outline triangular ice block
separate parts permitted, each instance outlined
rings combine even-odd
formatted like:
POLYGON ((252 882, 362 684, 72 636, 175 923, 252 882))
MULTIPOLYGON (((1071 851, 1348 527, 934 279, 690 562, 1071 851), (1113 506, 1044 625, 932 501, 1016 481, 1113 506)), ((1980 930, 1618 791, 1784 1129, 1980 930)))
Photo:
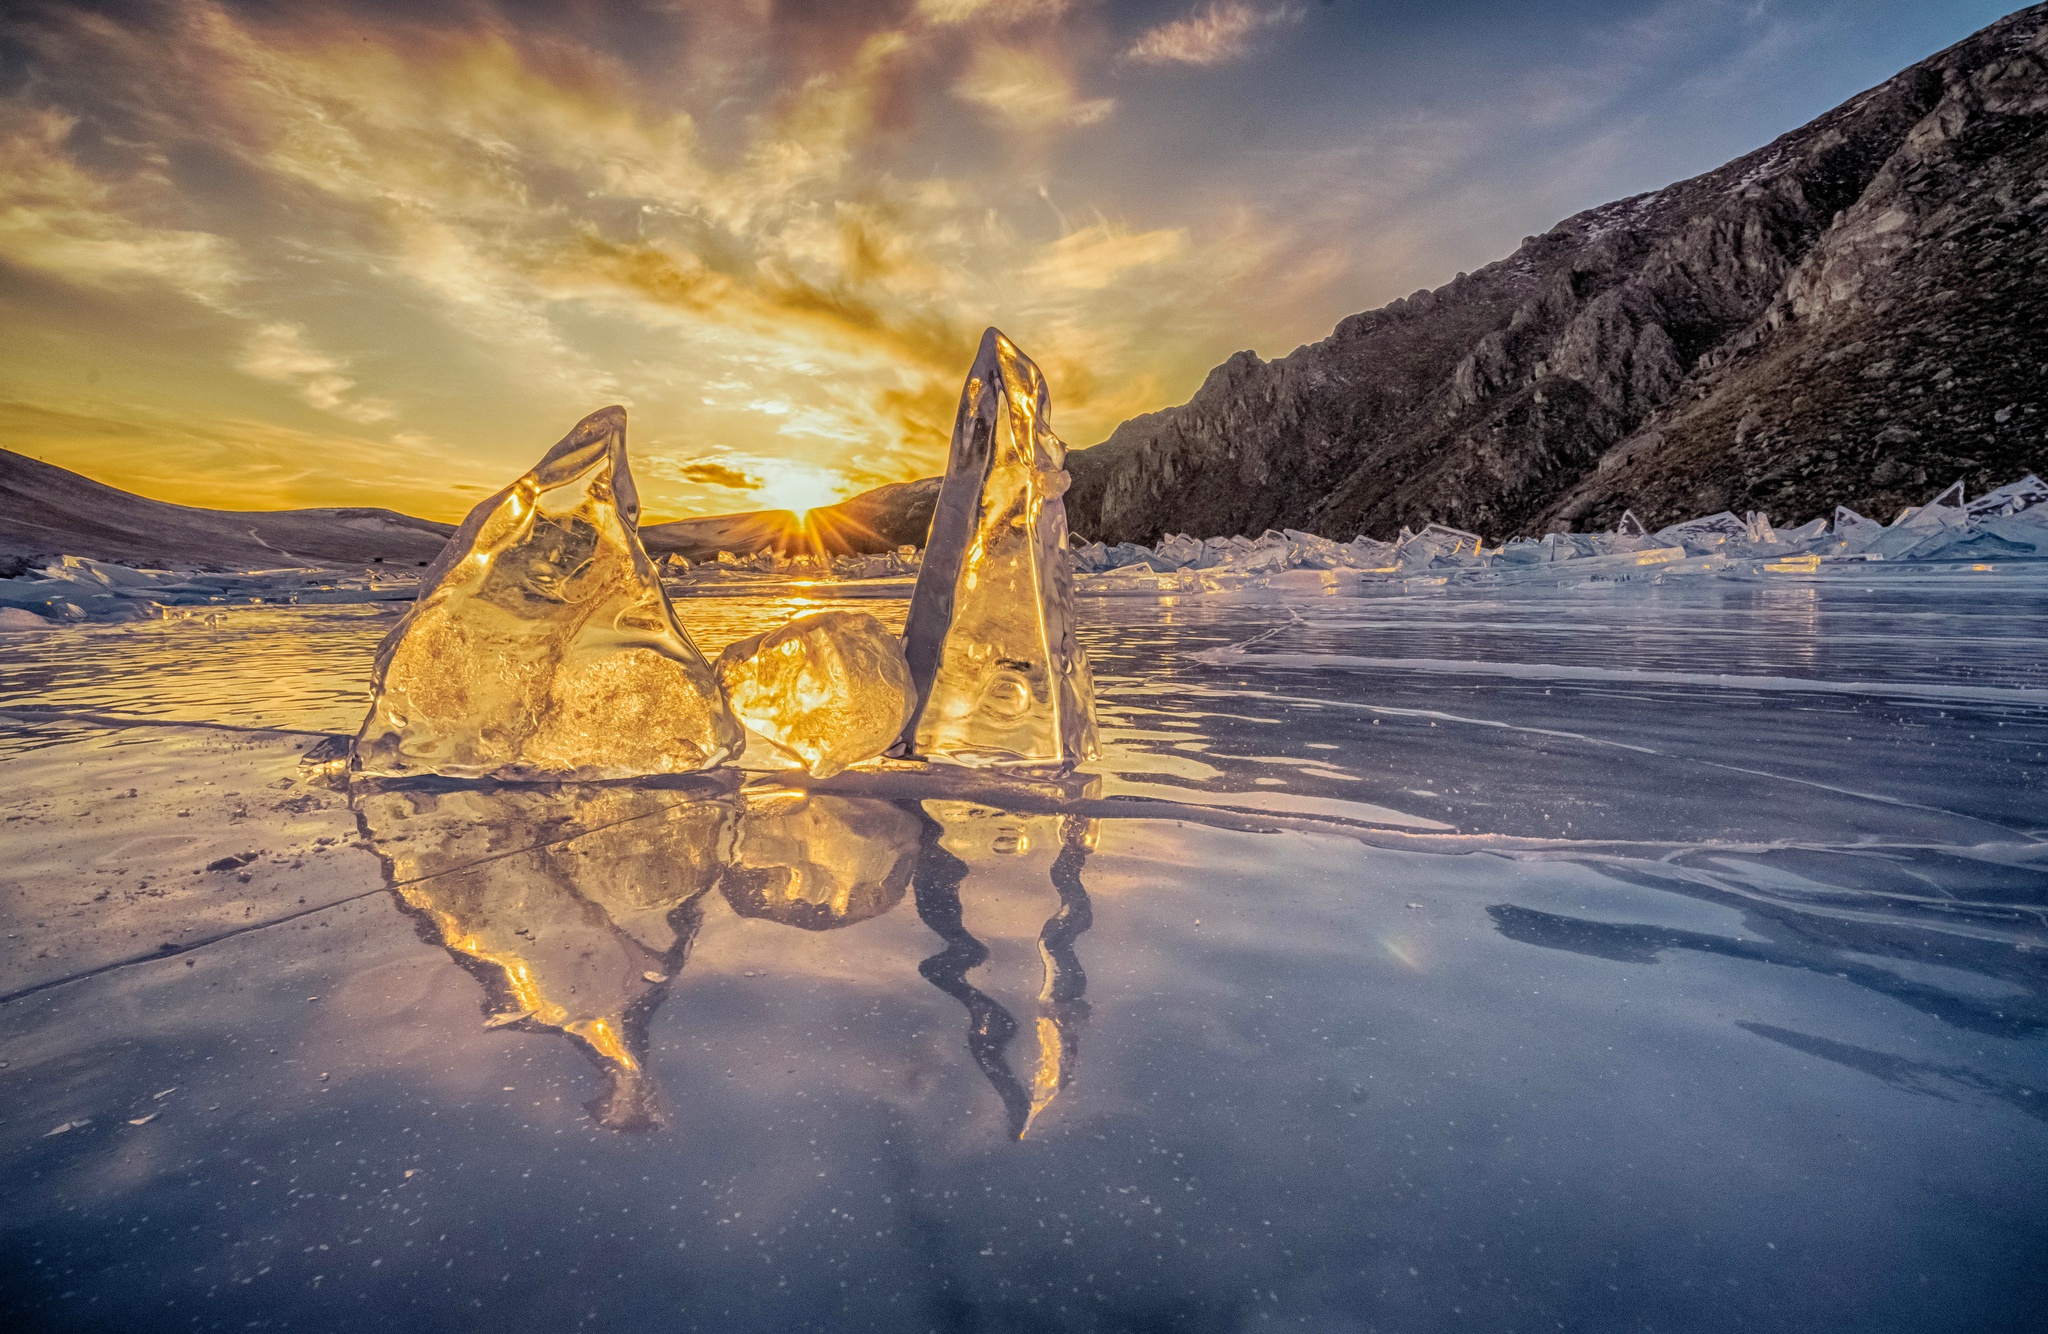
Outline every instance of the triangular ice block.
POLYGON ((518 780, 595 779, 694 771, 717 765, 743 746, 744 732, 723 701, 708 663, 678 623, 637 535, 638 501, 625 454, 625 410, 612 406, 585 418, 524 477, 476 507, 426 574, 415 606, 384 640, 377 654, 372 706, 354 745, 353 766, 362 775, 391 777, 426 774, 518 780))
POLYGON ((892 753, 974 766, 1064 766, 1093 757, 1097 746, 1090 668, 1075 635, 1063 494, 1070 481, 1063 469, 1065 446, 1049 426, 1050 393, 1037 366, 996 329, 987 329, 963 389, 945 475, 907 621, 904 644, 915 692, 915 711, 892 753))

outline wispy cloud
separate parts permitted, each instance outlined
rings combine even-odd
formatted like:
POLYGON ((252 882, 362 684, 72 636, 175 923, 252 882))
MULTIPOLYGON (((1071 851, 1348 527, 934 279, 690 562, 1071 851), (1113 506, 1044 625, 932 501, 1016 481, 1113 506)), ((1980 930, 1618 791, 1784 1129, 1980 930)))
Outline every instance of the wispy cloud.
POLYGON ((304 327, 288 323, 271 323, 260 326, 248 339, 237 362, 238 369, 258 378, 295 387, 304 401, 314 408, 364 425, 391 420, 396 412, 388 402, 352 397, 356 382, 344 374, 348 365, 308 346, 304 327))
POLYGON ((1115 109, 1113 98, 1084 99, 1078 95, 1071 79, 1047 59, 1033 52, 990 43, 977 49, 964 76, 954 86, 955 95, 987 110, 1016 125, 1032 130, 1061 125, 1090 125, 1107 119, 1115 109))
POLYGON ((1260 31, 1299 23, 1306 15, 1306 7, 1294 4, 1262 7, 1231 0, 1218 0, 1144 32, 1123 52, 1125 59, 1145 65, 1182 64, 1205 66, 1228 62, 1246 54, 1260 31))
POLYGON ((243 276, 234 244, 208 232, 157 225, 130 215, 129 210, 146 210, 173 192, 158 170, 144 168, 116 188, 83 170, 67 154, 65 144, 78 122, 75 115, 17 105, 0 105, 0 257, 67 282, 116 289, 141 282, 161 284, 202 303, 224 309, 243 276))

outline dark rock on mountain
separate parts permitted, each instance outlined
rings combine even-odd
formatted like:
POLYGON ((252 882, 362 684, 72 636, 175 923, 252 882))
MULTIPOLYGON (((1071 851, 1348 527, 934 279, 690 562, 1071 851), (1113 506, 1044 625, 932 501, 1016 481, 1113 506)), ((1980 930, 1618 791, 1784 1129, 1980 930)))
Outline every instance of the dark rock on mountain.
POLYGON ((942 479, 934 477, 876 488, 824 509, 811 511, 816 526, 830 534, 850 552, 869 554, 887 551, 903 545, 924 546, 942 479))
POLYGON ((1171 530, 1214 536, 1289 525, 1341 538, 1440 521, 1499 537, 1563 526, 1609 526, 1627 506, 1652 525, 1726 508, 1764 510, 1796 522, 1843 503, 1882 517, 1961 476, 1973 493, 2045 468, 2048 448, 2048 4, 2016 13, 1758 151, 1703 176, 1574 216, 1490 267, 1342 322, 1330 337, 1270 363, 1243 351, 1216 369, 1188 404, 1124 422, 1103 445, 1071 453, 1070 526, 1092 539, 1150 541, 1171 530))
POLYGON ((180 506, 144 498, 0 448, 0 576, 11 576, 46 558, 67 554, 116 563, 211 570, 387 564, 405 567, 424 566, 438 554, 454 527, 375 508, 321 508, 277 511, 222 511, 180 506))

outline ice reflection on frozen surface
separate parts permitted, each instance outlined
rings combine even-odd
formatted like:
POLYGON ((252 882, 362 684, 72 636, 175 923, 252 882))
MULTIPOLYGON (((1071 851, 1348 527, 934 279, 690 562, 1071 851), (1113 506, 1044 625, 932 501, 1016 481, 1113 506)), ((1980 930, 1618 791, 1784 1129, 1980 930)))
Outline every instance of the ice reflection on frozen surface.
POLYGON ((611 1087, 589 1109, 606 1126, 639 1130, 661 1122, 658 1101, 645 1076, 645 1025, 685 962, 703 918, 698 900, 718 882, 731 837, 734 809, 711 793, 594 785, 457 787, 441 786, 362 791, 353 802, 365 835, 383 860, 394 891, 437 940, 476 970, 488 990, 491 1027, 523 1022, 569 1034, 584 1045, 605 1072, 611 1087))
POLYGON ((967 1048, 1003 1103, 1013 1136, 1019 1136, 1073 1078, 1086 980, 1073 945, 1092 920, 1081 871, 1094 836, 1093 822, 1075 816, 1020 816, 959 800, 878 800, 767 786, 744 791, 710 778, 659 784, 467 785, 445 782, 357 787, 350 802, 402 905, 485 985, 486 1029, 527 1026, 568 1034, 595 1060, 609 1087, 587 1109, 609 1129, 646 1130, 666 1124, 662 1099, 646 1068, 647 1025, 687 961, 705 916, 701 900, 714 886, 737 915, 809 931, 841 929, 888 913, 915 882, 917 915, 944 944, 918 971, 969 1012, 967 1048), (1049 877, 1059 904, 1039 935, 1044 971, 1034 1034, 1039 1050, 1028 1088, 1013 1071, 1007 1048, 1020 1029, 1011 1011, 966 980, 990 952, 964 925, 961 888, 976 860, 1027 855, 1035 838, 1052 845, 1049 877))
MULTIPOLYGON (((327 607, 229 612, 218 626, 151 623, 45 634, 0 658, 0 1319, 15 1328, 389 1327, 847 1329, 1385 1329, 1964 1330, 2025 1327, 2048 1300, 2037 1258, 2048 1245, 2048 579, 2007 570, 1942 578, 1874 570, 1748 586, 1385 591, 1349 598, 1083 601, 1082 632, 1101 698, 1104 758, 1067 791, 896 771, 599 785, 493 810, 497 789, 448 783, 349 796, 297 763, 315 734, 349 730, 386 613, 327 607), (660 1115, 665 1126, 618 1135, 583 1108, 660 1115)), ((901 602, 694 598, 688 616, 705 650, 835 604, 901 617, 901 602)))

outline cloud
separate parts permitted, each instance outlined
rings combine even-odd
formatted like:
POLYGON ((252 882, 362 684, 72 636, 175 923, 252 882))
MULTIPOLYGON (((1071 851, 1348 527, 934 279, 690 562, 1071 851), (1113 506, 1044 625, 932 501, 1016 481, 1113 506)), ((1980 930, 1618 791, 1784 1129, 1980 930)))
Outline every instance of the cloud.
POLYGON ((1186 229, 1159 229, 1134 235, 1105 223, 1075 231, 1050 244, 1029 271, 1034 280, 1051 289, 1099 290, 1112 284, 1130 268, 1156 265, 1181 257, 1189 247, 1186 229))
POLYGON ((993 112, 1016 126, 1033 130, 1062 125, 1089 125, 1105 120, 1114 112, 1114 99, 1080 99, 1069 77, 1037 53, 991 43, 977 49, 964 76, 952 87, 955 96, 993 112))
POLYGON ((1068 0, 918 0, 916 11, 920 17, 935 25, 947 26, 973 22, 988 24, 1018 23, 1033 19, 1057 17, 1068 8, 1068 0))
POLYGON ((1291 3, 1264 9, 1232 0, 1220 0, 1142 33, 1124 53, 1124 59, 1143 64, 1186 64, 1204 66, 1225 63, 1246 54, 1255 35, 1263 29, 1300 23, 1307 10, 1291 3))
POLYGON ((78 122, 74 115, 17 106, 0 107, 0 259, 76 285, 115 289, 142 281, 157 282, 203 304, 223 309, 243 277, 233 247, 220 236, 200 231, 155 226, 128 217, 117 194, 125 193, 130 204, 141 204, 171 192, 159 172, 143 171, 127 182, 124 193, 87 172, 65 155, 64 143, 78 122))
MULTIPOLYGON (((1292 289, 1258 275, 1286 252, 1215 200, 1152 227, 1056 222, 1038 183, 1062 180, 1057 148, 1116 109, 1078 84, 1116 45, 1092 19, 1057 22, 1066 6, 1025 0, 832 7, 815 11, 679 1, 690 21, 644 52, 446 14, 398 24, 372 9, 272 24, 205 0, 160 0, 129 25, 56 4, 22 32, 34 78, 0 92, 0 133, 15 154, 0 191, 0 259, 103 290, 94 357, 125 346, 160 373, 152 384, 123 383, 131 420, 246 421, 279 410, 274 384, 342 424, 406 420, 391 449, 431 439, 455 486, 496 485, 524 470, 566 424, 608 401, 628 405, 636 441, 701 440, 717 461, 646 467, 649 510, 682 514, 730 505, 735 490, 796 500, 930 474, 942 463, 959 383, 982 327, 1000 324, 1053 373, 1061 428, 1079 443, 1101 438, 1124 414, 1159 407, 1250 334, 1236 320, 1245 294, 1292 289), (201 318, 135 295, 165 285, 211 307, 201 318), (312 332, 333 329, 378 354, 334 352, 312 332)), ((10 391, 46 404, 68 402, 77 362, 52 352, 10 374, 10 391)), ((315 436, 332 457, 303 459, 308 475, 331 479, 369 456, 343 436, 315 436)), ((206 480, 224 500, 257 482, 226 466, 206 480)))
POLYGON ((365 425, 389 420, 396 414, 392 405, 381 400, 350 398, 356 382, 341 373, 348 366, 307 346, 304 327, 287 323, 263 324, 249 337, 235 365, 245 373, 263 379, 296 387, 304 401, 313 408, 365 425))
POLYGON ((716 486, 734 490, 749 491, 760 489, 761 480, 745 472, 716 462, 700 461, 682 465, 675 471, 684 480, 699 484, 716 486))

